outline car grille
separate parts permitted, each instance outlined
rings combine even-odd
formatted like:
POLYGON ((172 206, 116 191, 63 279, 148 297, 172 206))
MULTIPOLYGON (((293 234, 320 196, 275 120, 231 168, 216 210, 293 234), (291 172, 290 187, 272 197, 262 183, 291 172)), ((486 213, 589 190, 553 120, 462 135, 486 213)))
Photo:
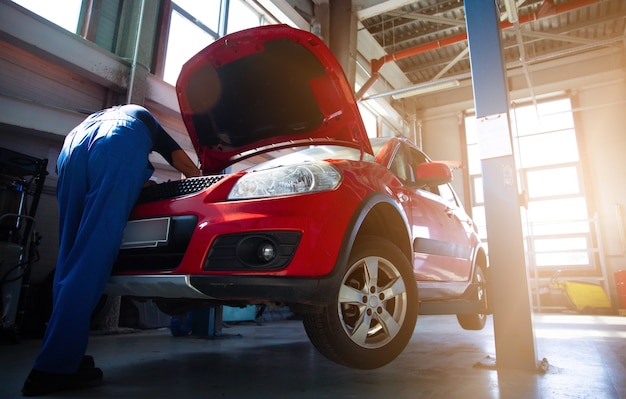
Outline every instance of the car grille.
POLYGON ((139 204, 173 198, 193 194, 204 190, 223 179, 224 175, 214 175, 212 176, 208 176, 191 178, 163 183, 144 188, 141 192, 137 203, 139 204))

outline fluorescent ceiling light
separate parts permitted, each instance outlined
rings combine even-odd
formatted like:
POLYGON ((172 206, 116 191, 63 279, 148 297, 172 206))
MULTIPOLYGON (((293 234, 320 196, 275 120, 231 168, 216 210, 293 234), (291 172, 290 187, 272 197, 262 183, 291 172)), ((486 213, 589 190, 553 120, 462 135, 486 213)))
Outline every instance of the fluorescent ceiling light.
POLYGON ((414 86, 409 88, 397 90, 395 94, 392 95, 392 98, 396 100, 418 95, 429 93, 450 88, 457 87, 461 84, 458 80, 447 80, 445 81, 441 81, 431 82, 424 84, 414 86))

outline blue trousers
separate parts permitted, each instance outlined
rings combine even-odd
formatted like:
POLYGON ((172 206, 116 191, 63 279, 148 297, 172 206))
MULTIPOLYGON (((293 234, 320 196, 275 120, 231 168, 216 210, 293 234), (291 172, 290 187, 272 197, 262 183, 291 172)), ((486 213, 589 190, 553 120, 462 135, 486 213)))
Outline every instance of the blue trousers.
POLYGON ((91 116, 67 136, 57 163, 58 173, 57 193, 59 216, 59 251, 53 289, 53 309, 44 337, 42 347, 33 368, 41 371, 61 373, 72 373, 77 370, 88 345, 91 315, 105 288, 118 253, 126 223, 143 185, 152 174, 148 159, 152 146, 151 135, 145 125, 133 118, 114 110, 91 116))

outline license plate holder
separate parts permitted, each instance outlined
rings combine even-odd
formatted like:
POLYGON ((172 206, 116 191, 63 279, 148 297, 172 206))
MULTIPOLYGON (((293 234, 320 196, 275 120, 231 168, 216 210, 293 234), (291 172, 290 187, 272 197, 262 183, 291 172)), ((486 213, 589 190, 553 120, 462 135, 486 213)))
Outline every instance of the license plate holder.
POLYGON ((171 217, 160 217, 156 218, 142 219, 128 221, 124 233, 120 249, 143 248, 157 247, 161 244, 168 244, 171 221, 171 217))

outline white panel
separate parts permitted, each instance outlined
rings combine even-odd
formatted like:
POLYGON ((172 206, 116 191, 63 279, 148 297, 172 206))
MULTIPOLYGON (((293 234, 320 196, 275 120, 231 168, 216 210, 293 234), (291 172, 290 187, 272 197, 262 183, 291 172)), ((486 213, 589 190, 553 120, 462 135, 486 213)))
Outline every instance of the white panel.
POLYGON ((61 109, 55 108, 32 102, 4 96, 0 96, 0 123, 17 126, 38 131, 51 133, 64 136, 73 128, 83 121, 86 115, 61 109))
POLYGON ((106 97, 106 89, 100 85, 56 65, 8 43, 0 41, 0 86, 2 95, 49 105, 55 107, 71 110, 80 110, 95 111, 101 107, 106 97))

